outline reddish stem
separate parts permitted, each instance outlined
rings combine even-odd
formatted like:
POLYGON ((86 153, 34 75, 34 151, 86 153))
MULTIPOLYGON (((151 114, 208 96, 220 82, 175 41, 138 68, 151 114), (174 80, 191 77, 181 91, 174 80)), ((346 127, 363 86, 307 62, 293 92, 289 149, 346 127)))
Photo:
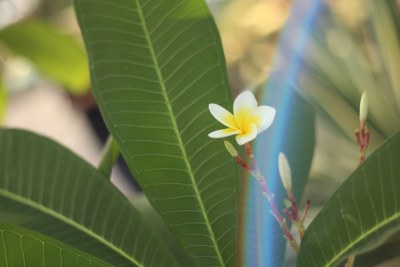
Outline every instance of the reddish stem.
POLYGON ((245 143, 245 148, 248 155, 252 161, 254 160, 254 156, 252 148, 250 144, 251 143, 245 143))
POLYGON ((307 200, 306 203, 306 205, 303 211, 303 215, 302 215, 301 219, 302 223, 305 219, 307 215, 308 211, 310 207, 310 200, 307 200))
POLYGON ((359 130, 358 129, 353 133, 355 133, 356 141, 357 141, 357 145, 361 148, 362 143, 361 145, 361 139, 359 130))
POLYGON ((297 254, 298 250, 298 245, 295 239, 289 229, 285 220, 279 211, 275 202, 274 196, 269 190, 264 178, 261 174, 256 166, 254 155, 251 145, 247 142, 245 145, 246 152, 250 159, 250 166, 245 162, 238 156, 236 158, 236 162, 244 169, 249 173, 255 177, 259 183, 262 193, 267 199, 270 205, 272 214, 275 218, 280 226, 284 236, 289 242, 292 247, 297 254))
POLYGON ((250 168, 246 162, 242 160, 240 156, 236 156, 238 157, 235 157, 236 162, 244 169, 247 171, 250 171, 250 168))

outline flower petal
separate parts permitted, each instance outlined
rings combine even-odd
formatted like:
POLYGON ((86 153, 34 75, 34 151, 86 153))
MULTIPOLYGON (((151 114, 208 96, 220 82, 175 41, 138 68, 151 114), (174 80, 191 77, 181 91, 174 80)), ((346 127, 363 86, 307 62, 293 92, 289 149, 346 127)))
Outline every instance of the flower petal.
POLYGON ((240 130, 236 130, 229 128, 226 129, 214 131, 208 134, 209 137, 214 138, 222 138, 234 135, 240 133, 240 130))
POLYGON ((245 122, 248 123, 252 123, 256 124, 258 133, 260 133, 264 131, 269 128, 273 121, 275 117, 276 111, 275 109, 269 106, 260 106, 256 108, 255 108, 250 116, 249 115, 248 121, 245 122))
POLYGON ((241 109, 244 108, 249 108, 253 109, 253 108, 257 107, 257 101, 255 97, 251 91, 247 90, 238 95, 234 102, 234 113, 235 113, 241 109))
POLYGON ((216 119, 223 124, 228 127, 236 130, 238 129, 237 124, 235 120, 235 118, 232 113, 231 113, 222 107, 216 104, 212 104, 209 104, 209 109, 211 113, 214 117, 216 119))
POLYGON ((249 127, 245 134, 239 134, 236 136, 236 140, 239 145, 243 145, 243 144, 247 143, 256 138, 257 134, 257 128, 256 124, 252 123, 249 127))
POLYGON ((244 124, 248 116, 257 106, 257 102, 252 92, 247 90, 242 93, 238 95, 234 102, 234 115, 237 123, 241 130, 244 126, 244 124))

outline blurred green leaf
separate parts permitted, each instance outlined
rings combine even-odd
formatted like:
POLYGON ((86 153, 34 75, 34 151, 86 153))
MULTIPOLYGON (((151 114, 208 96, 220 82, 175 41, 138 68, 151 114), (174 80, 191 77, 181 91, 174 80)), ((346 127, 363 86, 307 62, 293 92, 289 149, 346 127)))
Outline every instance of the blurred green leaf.
POLYGON ((371 14, 371 20, 379 49, 381 54, 387 76, 393 89, 393 93, 397 107, 397 112, 400 113, 400 108, 398 107, 400 104, 400 77, 399 73, 400 69, 400 33, 396 28, 396 20, 400 21, 399 17, 390 11, 390 4, 391 0, 377 1, 370 0, 366 2, 371 14))
POLYGON ((90 266, 96 267, 107 266, 112 266, 107 263, 63 243, 33 231, 21 227, 0 223, 0 254, 3 255, 0 259, 0 266, 57 266, 61 263, 61 266, 75 266, 79 267, 90 266))
POLYGON ((0 215, 1 221, 26 227, 61 241, 93 255, 116 266, 176 266, 176 262, 163 242, 126 198, 97 170, 75 155, 61 146, 47 139, 28 132, 17 130, 2 130, 0 132, 0 198, 0 215))
POLYGON ((131 170, 152 204, 181 243, 193 256, 201 266, 236 266, 236 242, 237 178, 235 174, 233 160, 226 151, 222 141, 210 139, 206 134, 222 126, 208 112, 208 104, 214 102, 229 109, 232 105, 231 94, 227 81, 224 57, 217 29, 204 0, 151 0, 147 1, 75 0, 76 10, 89 56, 94 93, 107 125, 131 170))
POLYGON ((400 197, 398 189, 400 185, 400 165, 396 163, 399 157, 400 145, 400 132, 385 143, 372 155, 343 183, 326 204, 308 228, 302 241, 297 266, 302 267, 319 266, 334 266, 350 255, 365 252, 381 244, 391 235, 400 228, 399 220, 400 214, 400 197))
POLYGON ((89 73, 87 61, 87 57, 84 51, 76 41, 70 36, 61 33, 60 31, 44 21, 36 20, 30 20, 12 25, 0 31, 0 41, 4 42, 7 46, 10 49, 15 53, 28 58, 36 65, 39 70, 64 86, 67 90, 73 94, 80 95, 85 93, 89 88, 89 73))
POLYGON ((326 176, 341 182, 354 170, 358 156, 358 151, 354 137, 354 130, 359 126, 358 115, 359 103, 362 92, 367 91, 369 98, 368 125, 371 130, 369 152, 374 151, 388 138, 400 130, 400 96, 399 61, 400 19, 398 5, 396 0, 384 0, 380 1, 369 0, 360 2, 358 10, 350 11, 346 10, 346 6, 358 1, 332 3, 326 2, 314 24, 312 34, 304 54, 304 59, 298 84, 302 91, 313 103, 316 108, 319 123, 318 132, 320 143, 316 151, 316 163, 314 169, 313 177, 326 176), (347 23, 344 13, 353 17, 352 23, 347 23))
POLYGON ((7 98, 6 91, 4 87, 3 81, 1 79, 0 82, 0 126, 1 124, 3 119, 4 119, 6 108, 7 98))

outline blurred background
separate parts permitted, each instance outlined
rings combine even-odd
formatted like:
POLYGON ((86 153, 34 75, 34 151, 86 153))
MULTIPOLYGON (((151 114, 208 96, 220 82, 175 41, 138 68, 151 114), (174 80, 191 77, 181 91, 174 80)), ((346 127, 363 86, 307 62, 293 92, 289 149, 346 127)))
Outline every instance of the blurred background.
MULTIPOLYGON (((302 54, 300 72, 295 83, 295 89, 315 107, 317 122, 317 141, 314 159, 305 198, 312 200, 315 213, 345 178, 357 167, 358 151, 354 138, 354 129, 358 127, 358 107, 361 94, 366 91, 370 99, 368 123, 371 129, 370 153, 389 137, 400 130, 400 0, 320 0, 322 4, 310 30, 310 37, 302 54)), ((56 140, 69 148, 94 165, 98 164, 103 143, 108 136, 90 91, 90 82, 87 61, 75 16, 70 0, 0 0, 0 122, 3 127, 16 127, 31 130, 56 140)), ((291 12, 292 0, 208 0, 210 7, 214 15, 222 38, 231 85, 234 96, 246 88, 258 92, 268 80, 268 74, 274 71, 277 61, 276 52, 280 44, 280 34, 291 12)), ((372 266, 400 266, 400 238, 394 237, 383 247, 385 254, 378 249, 374 255, 382 255, 372 266)), ((140 191, 121 163, 113 172, 112 180, 125 195, 131 196, 140 191)))

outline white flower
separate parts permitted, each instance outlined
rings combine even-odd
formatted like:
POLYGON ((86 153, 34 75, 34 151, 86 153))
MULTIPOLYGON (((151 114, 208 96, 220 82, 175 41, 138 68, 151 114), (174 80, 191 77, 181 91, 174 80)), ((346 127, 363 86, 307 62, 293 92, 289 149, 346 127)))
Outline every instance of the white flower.
POLYGON ((252 92, 248 91, 245 91, 238 96, 234 101, 233 114, 217 104, 209 104, 209 109, 212 115, 221 123, 228 127, 228 128, 211 132, 208 136, 212 138, 221 138, 233 135, 236 135, 236 140, 239 145, 247 143, 256 138, 256 135, 266 130, 272 123, 276 113, 275 109, 269 106, 257 106, 257 102, 252 92))
POLYGON ((283 153, 279 153, 278 162, 278 167, 281 180, 286 191, 291 191, 292 186, 292 182, 291 171, 288 161, 286 157, 283 153))
POLYGON ((360 121, 364 121, 365 122, 367 118, 368 112, 368 95, 365 93, 367 92, 363 92, 360 103, 360 112, 359 117, 360 121))

